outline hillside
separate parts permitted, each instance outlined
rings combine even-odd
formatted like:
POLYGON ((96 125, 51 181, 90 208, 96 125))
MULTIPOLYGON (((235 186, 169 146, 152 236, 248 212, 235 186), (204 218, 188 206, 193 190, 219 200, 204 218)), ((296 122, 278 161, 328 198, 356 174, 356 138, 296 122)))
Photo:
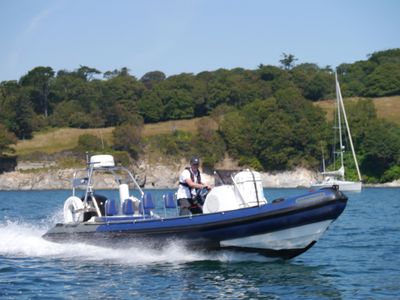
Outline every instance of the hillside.
MULTIPOLYGON (((177 149, 189 141, 190 145, 194 145, 192 140, 185 140, 188 135, 172 135, 176 130, 194 133, 197 131, 199 122, 210 124, 212 128, 217 129, 217 124, 209 117, 193 119, 146 124, 143 129, 143 136, 148 143, 144 152, 134 167, 137 174, 141 174, 143 178, 147 177, 150 186, 170 186, 172 183, 162 183, 158 181, 158 177, 165 178, 177 173, 186 163, 183 159, 185 154, 174 149, 177 142, 181 143, 177 149), (165 149, 173 150, 173 154, 169 157, 165 149), (150 138, 164 133, 163 137, 154 139, 150 138), (175 140, 180 137, 184 139, 175 140)), ((32 139, 19 141, 14 147, 18 160, 18 170, 24 170, 21 174, 17 172, 14 176, 27 176, 27 178, 37 178, 42 183, 39 179, 49 172, 55 172, 70 168, 81 162, 75 161, 73 157, 61 157, 57 155, 49 159, 36 153, 55 154, 67 150, 74 149, 78 144, 79 135, 90 134, 103 139, 108 146, 112 145, 112 134, 114 127, 93 129, 57 128, 35 133, 32 139)), ((400 96, 376 98, 373 101, 379 117, 400 124, 399 118, 400 114, 400 96)), ((327 113, 327 119, 332 119, 335 104, 334 100, 324 100, 313 104, 320 107, 327 113)), ((212 139, 205 139, 197 147, 205 147, 201 152, 206 158, 206 151, 214 151, 212 139)), ((220 156, 213 167, 222 168, 230 168, 226 163, 222 163, 220 156)), ((230 165, 237 167, 239 160, 230 158, 230 165)), ((297 186, 305 183, 291 183, 285 186, 297 186)), ((383 182, 389 182, 395 180, 398 176, 391 176, 395 178, 383 182)), ((306 182, 314 175, 308 174, 306 182)), ((369 182, 375 183, 380 181, 371 179, 369 182)), ((276 182, 269 186, 280 186, 276 182)), ((287 180, 285 175, 283 180, 281 177, 278 181, 287 180)), ((39 187, 32 182, 32 187, 39 187)), ((355 101, 351 98, 344 101, 355 101)), ((20 179, 24 182, 31 179, 20 179)), ((17 182, 19 177, 14 177, 17 182)), ((234 127, 239 127, 236 123, 234 127)))
MULTIPOLYGON (((35 133, 33 139, 19 141, 14 147, 17 155, 26 155, 35 152, 41 152, 50 154, 73 148, 77 146, 79 136, 83 134, 91 134, 103 138, 106 143, 112 144, 112 131, 115 127, 108 127, 109 128, 86 129, 68 128, 52 129, 48 131, 35 133)), ((142 136, 147 137, 162 134, 167 134, 177 130, 193 132, 197 131, 197 123, 201 120, 206 120, 206 122, 213 122, 211 118, 206 117, 187 120, 179 120, 155 123, 153 124, 145 124, 142 136)), ((394 122, 400 125, 400 96, 376 98, 372 100, 377 110, 378 117, 394 122)), ((313 103, 327 112, 327 118, 332 121, 335 104, 335 100, 325 100, 313 103)), ((357 98, 352 98, 345 101, 353 101, 357 98)))

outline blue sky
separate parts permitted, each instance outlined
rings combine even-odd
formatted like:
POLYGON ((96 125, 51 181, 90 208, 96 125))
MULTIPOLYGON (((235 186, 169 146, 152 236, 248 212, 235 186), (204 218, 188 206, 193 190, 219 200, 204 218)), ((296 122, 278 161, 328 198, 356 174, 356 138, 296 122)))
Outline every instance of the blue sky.
POLYGON ((315 63, 322 67, 329 65, 334 66, 366 59, 367 55, 377 51, 400 47, 400 1, 396 0, 246 0, 81 0, 0 0, 0 81, 18 79, 36 66, 50 66, 56 71, 64 69, 71 71, 84 65, 95 68, 102 72, 128 67, 131 74, 139 78, 148 71, 161 70, 168 76, 184 72, 197 73, 201 71, 240 67, 255 70, 259 64, 278 65, 283 53, 292 54, 298 59, 297 63, 315 63))

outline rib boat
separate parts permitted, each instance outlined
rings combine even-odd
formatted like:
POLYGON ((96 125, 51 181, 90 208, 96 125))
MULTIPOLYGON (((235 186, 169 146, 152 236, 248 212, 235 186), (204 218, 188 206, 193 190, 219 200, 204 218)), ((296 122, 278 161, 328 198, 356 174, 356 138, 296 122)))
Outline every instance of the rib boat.
POLYGON ((143 191, 128 168, 115 165, 113 155, 95 155, 88 158, 86 168, 75 172, 72 181, 72 195, 64 201, 64 222, 57 224, 43 235, 44 239, 58 243, 82 242, 90 244, 102 244, 122 247, 128 243, 146 243, 155 247, 161 247, 173 241, 179 241, 190 248, 209 250, 227 249, 258 253, 266 256, 290 259, 310 249, 345 209, 348 198, 335 186, 290 197, 267 200, 264 195, 260 173, 249 170, 243 170, 231 175, 231 182, 215 186, 206 196, 202 207, 203 213, 183 216, 179 215, 174 193, 166 193, 157 204, 151 192, 143 191), (109 199, 94 191, 97 173, 111 174, 118 189, 119 199, 109 199))

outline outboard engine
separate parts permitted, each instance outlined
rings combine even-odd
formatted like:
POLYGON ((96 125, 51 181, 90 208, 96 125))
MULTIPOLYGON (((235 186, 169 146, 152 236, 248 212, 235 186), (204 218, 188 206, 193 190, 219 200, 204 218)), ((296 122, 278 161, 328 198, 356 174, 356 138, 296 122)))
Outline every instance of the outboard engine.
MULTIPOLYGON (((85 222, 89 220, 94 216, 97 216, 97 213, 94 207, 93 201, 93 197, 92 196, 88 196, 87 200, 89 205, 92 209, 89 210, 91 211, 85 211, 83 218, 84 223, 85 222)), ((102 195, 96 194, 93 195, 96 200, 96 202, 102 215, 106 214, 105 213, 105 203, 107 199, 107 197, 102 195)), ((84 199, 84 195, 81 199, 83 201, 84 199)))
POLYGON ((240 198, 246 203, 246 206, 255 206, 265 204, 267 201, 264 196, 263 192, 263 188, 261 176, 259 172, 249 170, 245 170, 238 173, 234 176, 234 181, 238 190, 240 194, 240 198))

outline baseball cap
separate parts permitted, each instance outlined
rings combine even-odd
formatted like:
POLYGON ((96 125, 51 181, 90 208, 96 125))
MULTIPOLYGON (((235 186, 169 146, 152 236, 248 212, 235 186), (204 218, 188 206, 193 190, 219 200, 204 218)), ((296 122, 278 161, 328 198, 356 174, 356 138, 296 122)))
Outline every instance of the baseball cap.
POLYGON ((192 157, 190 161, 190 164, 193 165, 199 165, 200 161, 198 157, 192 157))

